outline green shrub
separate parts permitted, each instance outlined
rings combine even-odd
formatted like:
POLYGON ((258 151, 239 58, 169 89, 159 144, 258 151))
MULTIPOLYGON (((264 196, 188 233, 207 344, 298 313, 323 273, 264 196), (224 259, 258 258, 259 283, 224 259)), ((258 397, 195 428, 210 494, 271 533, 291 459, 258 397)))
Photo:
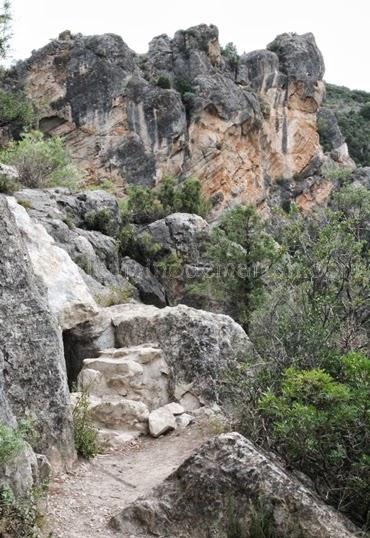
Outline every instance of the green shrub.
POLYGON ((370 436, 370 426, 368 418, 370 414, 370 403, 368 399, 370 392, 370 359, 358 353, 352 353, 342 358, 338 365, 337 379, 321 369, 301 370, 292 367, 285 371, 280 386, 265 393, 261 398, 259 404, 262 415, 266 418, 272 447, 283 456, 287 463, 308 474, 316 483, 318 488, 338 507, 355 515, 358 523, 369 522, 370 490, 370 460, 367 450, 367 443, 370 436))
POLYGON ((8 194, 9 195, 14 193, 19 187, 19 185, 15 179, 8 176, 4 174, 0 174, 0 193, 8 194))
POLYGON ((21 423, 18 427, 14 428, 5 425, 0 423, 0 465, 3 465, 7 463, 17 456, 25 447, 25 436, 27 432, 26 425, 21 423))
POLYGON ((160 75, 157 80, 157 86, 163 89, 171 89, 171 83, 170 79, 166 76, 162 75, 160 75))
POLYGON ((3 0, 2 10, 0 14, 0 57, 4 59, 7 57, 10 47, 10 41, 12 34, 10 26, 12 18, 11 13, 11 4, 9 0, 3 0))
POLYGON ((22 199, 18 199, 20 200, 17 200, 17 203, 23 207, 23 208, 27 210, 28 209, 32 209, 33 206, 31 201, 22 199))
POLYGON ((171 280, 176 279, 181 273, 183 266, 183 261, 180 255, 175 252, 172 252, 153 264, 160 273, 162 277, 171 280))
POLYGON ((221 304, 224 310, 242 325, 244 329, 248 332, 251 313, 260 305, 264 298, 265 288, 264 278, 266 271, 277 261, 282 251, 269 234, 265 231, 263 222, 253 206, 243 206, 234 209, 225 214, 218 225, 213 229, 206 254, 212 269, 189 287, 189 292, 196 297, 203 299, 205 308, 212 308, 213 303, 221 304))
POLYGON ((175 83, 175 87, 178 92, 183 96, 186 94, 193 94, 194 92, 191 82, 185 79, 176 79, 175 83))
POLYGON ((127 303, 132 297, 132 291, 129 289, 120 288, 116 287, 112 287, 106 292, 100 293, 95 296, 95 300, 97 304, 103 307, 109 307, 115 305, 127 303))
POLYGON ((132 222, 139 224, 145 224, 157 220, 163 216, 163 209, 154 190, 146 187, 136 186, 131 186, 128 191, 128 197, 124 204, 121 206, 122 218, 123 222, 127 223, 132 222))
POLYGON ((89 459, 97 455, 100 451, 100 447, 97 438, 97 431, 91 420, 89 412, 89 395, 87 391, 82 391, 78 398, 73 410, 73 419, 74 441, 76 450, 79 455, 87 459, 89 459))
POLYGON ((91 259, 88 255, 84 254, 78 254, 73 257, 73 261, 87 274, 93 276, 94 272, 94 268, 91 259))
POLYGON ((127 256, 135 260, 145 266, 149 266, 156 258, 161 249, 161 245, 153 240, 151 236, 148 232, 139 233, 132 224, 127 224, 122 228, 118 237, 119 247, 119 252, 122 257, 127 256))
POLYGON ((202 196, 201 184, 199 180, 195 178, 189 178, 181 184, 176 193, 175 198, 174 209, 177 211, 187 213, 193 213, 201 216, 206 217, 211 208, 211 204, 202 196))
POLYGON ((59 186, 65 186, 73 189, 76 188, 76 184, 80 178, 78 172, 72 164, 68 155, 60 138, 52 138, 44 139, 42 133, 33 130, 32 132, 24 134, 22 139, 18 142, 11 142, 7 148, 0 153, 0 161, 13 166, 18 170, 19 176, 19 183, 28 188, 41 188, 59 186))
POLYGON ((157 189, 151 189, 147 187, 135 186, 129 188, 127 199, 121 202, 121 209, 122 219, 124 223, 147 224, 164 217, 175 212, 193 213, 201 216, 206 217, 211 208, 211 204, 204 197, 201 190, 201 184, 199 180, 195 178, 189 178, 179 185, 175 178, 171 177, 167 177, 162 180, 157 189))
POLYGON ((349 150, 351 156, 358 166, 370 166, 370 94, 366 92, 357 90, 349 90, 348 88, 327 84, 326 87, 326 93, 325 106, 334 111, 340 128, 342 133, 345 137, 349 150))
POLYGON ((337 165, 333 163, 334 164, 324 167, 323 168, 323 174, 324 178, 330 181, 335 182, 339 182, 340 186, 346 184, 350 179, 352 172, 350 168, 342 166, 337 165))
POLYGON ((5 126, 11 124, 12 132, 21 132, 24 130, 33 126, 36 118, 35 112, 31 104, 22 93, 10 93, 0 88, 0 126, 5 126))
POLYGON ((221 53, 222 55, 227 61, 232 69, 237 69, 238 65, 239 65, 240 59, 235 44, 231 42, 229 42, 221 49, 221 53))
POLYGON ((85 222, 88 229, 98 231, 106 235, 110 236, 114 236, 116 232, 116 224, 113 213, 109 208, 105 208, 98 210, 94 211, 94 210, 87 212, 84 218, 85 222))
POLYGON ((31 488, 27 493, 19 497, 15 497, 13 493, 9 487, 2 487, 0 491, 0 537, 29 538, 36 538, 40 536, 39 532, 43 522, 44 517, 40 510, 40 500, 44 497, 46 486, 42 485, 40 486, 31 488))

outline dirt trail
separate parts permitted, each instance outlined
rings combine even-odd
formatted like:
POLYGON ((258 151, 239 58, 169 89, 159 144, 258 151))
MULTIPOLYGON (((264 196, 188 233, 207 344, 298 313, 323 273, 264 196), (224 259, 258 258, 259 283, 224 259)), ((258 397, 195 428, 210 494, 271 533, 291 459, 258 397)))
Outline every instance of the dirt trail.
POLYGON ((148 492, 152 488, 159 484, 211 435, 195 425, 185 430, 180 430, 159 439, 144 438, 134 446, 128 447, 125 451, 99 455, 91 462, 78 462, 72 473, 56 478, 50 488, 46 511, 47 524, 43 536, 57 538, 104 538, 117 537, 117 533, 109 528, 107 524, 111 516, 137 498, 148 492))

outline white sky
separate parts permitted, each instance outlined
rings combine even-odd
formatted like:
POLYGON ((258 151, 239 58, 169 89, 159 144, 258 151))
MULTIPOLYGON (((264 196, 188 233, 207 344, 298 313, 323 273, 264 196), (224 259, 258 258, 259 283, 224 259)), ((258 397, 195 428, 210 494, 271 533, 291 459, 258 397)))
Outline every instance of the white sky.
POLYGON ((370 0, 267 0, 158 0, 12 0, 13 24, 12 58, 19 59, 27 57, 31 51, 44 45, 62 31, 68 29, 74 33, 97 34, 108 32, 121 35, 126 43, 137 52, 145 52, 152 37, 162 33, 172 36, 176 30, 202 23, 215 24, 219 27, 221 45, 233 40, 240 52, 264 48, 277 34, 285 32, 313 32, 324 56, 326 67, 326 81, 341 85, 370 91, 370 0))

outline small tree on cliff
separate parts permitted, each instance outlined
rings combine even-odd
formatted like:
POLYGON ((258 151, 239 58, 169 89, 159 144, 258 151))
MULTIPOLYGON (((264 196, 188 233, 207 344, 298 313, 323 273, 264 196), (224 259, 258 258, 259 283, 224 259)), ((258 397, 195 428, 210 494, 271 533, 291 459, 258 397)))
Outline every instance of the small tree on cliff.
POLYGON ((225 215, 218 226, 213 230, 207 251, 207 256, 212 269, 198 282, 190 287, 190 292, 202 300, 207 308, 212 308, 215 303, 222 306, 222 310, 231 315, 248 332, 251 313, 260 305, 263 299, 265 286, 264 279, 266 273, 280 256, 281 250, 275 241, 265 230, 264 223, 253 206, 241 206, 232 210, 225 215))

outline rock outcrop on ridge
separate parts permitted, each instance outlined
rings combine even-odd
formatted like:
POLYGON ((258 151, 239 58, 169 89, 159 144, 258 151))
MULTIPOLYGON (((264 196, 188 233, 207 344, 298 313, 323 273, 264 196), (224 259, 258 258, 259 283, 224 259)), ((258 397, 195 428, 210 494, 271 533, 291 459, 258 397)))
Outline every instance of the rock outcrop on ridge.
MULTIPOLYGON (((265 49, 234 57, 220 48, 217 27, 201 25, 176 32, 173 40, 163 34, 150 41, 148 54, 137 55, 117 35, 85 36, 66 32, 14 68, 9 77, 11 83, 22 87, 39 111, 39 128, 48 135, 63 135, 76 164, 85 169, 91 182, 98 182, 104 178, 113 179, 117 185, 136 184, 153 186, 168 174, 182 178, 192 175, 199 177, 205 193, 213 200, 216 212, 239 203, 251 202, 260 206, 295 199, 304 207, 307 198, 325 197, 331 187, 317 176, 323 156, 316 124, 317 114, 324 92, 324 62, 313 35, 281 34, 265 49)), ((339 140, 341 161, 346 161, 343 140, 339 140)))
POLYGON ((296 479, 288 475, 281 467, 255 448, 253 444, 237 433, 229 433, 211 439, 197 451, 147 497, 139 499, 112 518, 111 523, 121 537, 148 538, 153 535, 162 538, 225 538, 229 536, 248 537, 253 529, 263 531, 279 538, 295 537, 314 538, 347 538, 358 536, 360 532, 350 522, 326 505, 296 479))

